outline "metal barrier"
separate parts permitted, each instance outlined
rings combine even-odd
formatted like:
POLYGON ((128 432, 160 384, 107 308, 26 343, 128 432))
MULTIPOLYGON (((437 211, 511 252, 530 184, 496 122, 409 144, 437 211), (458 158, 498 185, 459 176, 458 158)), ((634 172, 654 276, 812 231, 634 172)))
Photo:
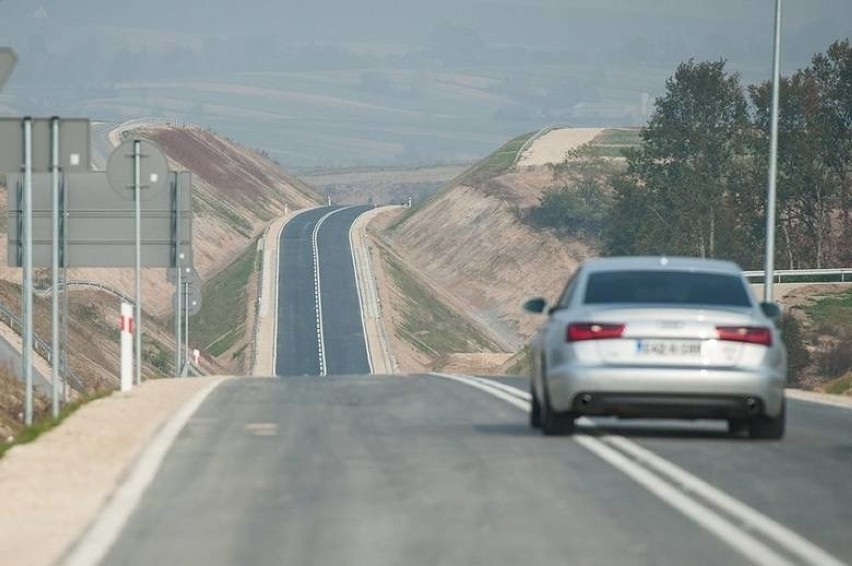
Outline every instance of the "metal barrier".
MULTIPOLYGON (((815 282, 813 283, 831 282, 852 283, 852 268, 841 268, 837 269, 807 269, 775 270, 773 273, 773 282, 780 283, 785 280, 796 279, 792 282, 815 282)), ((744 271, 743 274, 751 283, 762 283, 765 276, 765 272, 761 270, 757 271, 744 271), (756 281, 752 279, 760 279, 756 281)))
MULTIPOLYGON (((63 285, 67 288, 76 286, 89 287, 107 292, 121 299, 123 301, 135 305, 135 300, 108 286, 99 282, 84 280, 80 280, 76 281, 68 281, 63 285)), ((35 293, 43 297, 49 297, 52 293, 52 288, 50 287, 39 289, 35 289, 35 293)))
MULTIPOLYGON (((21 335, 23 325, 21 319, 14 313, 4 305, 0 304, 0 320, 7 321, 7 325, 18 334, 21 335)), ((65 375, 68 383, 77 393, 86 394, 87 388, 80 378, 67 366, 60 368, 60 372, 65 375)), ((33 342, 35 351, 41 355, 46 360, 51 364, 53 359, 51 346, 36 335, 33 342)), ((45 385, 51 385, 45 379, 45 385)))

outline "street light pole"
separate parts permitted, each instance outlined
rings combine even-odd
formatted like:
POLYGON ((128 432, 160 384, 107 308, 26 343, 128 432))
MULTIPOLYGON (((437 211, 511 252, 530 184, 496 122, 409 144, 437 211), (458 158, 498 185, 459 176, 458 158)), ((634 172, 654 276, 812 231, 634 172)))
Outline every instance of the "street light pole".
POLYGON ((768 191, 766 209, 766 246, 764 296, 765 302, 771 302, 773 298, 774 260, 775 246, 776 191, 778 137, 778 125, 780 78, 781 9, 781 0, 776 0, 775 13, 774 42, 771 119, 768 182, 768 191))

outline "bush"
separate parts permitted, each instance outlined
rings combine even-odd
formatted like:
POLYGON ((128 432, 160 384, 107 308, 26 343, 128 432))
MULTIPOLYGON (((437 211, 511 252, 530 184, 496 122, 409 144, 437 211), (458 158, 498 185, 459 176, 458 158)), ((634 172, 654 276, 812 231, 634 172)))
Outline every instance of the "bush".
POLYGON ((780 320, 780 327, 782 335, 788 354, 788 369, 791 383, 796 384, 800 382, 803 371, 811 362, 811 357, 804 338, 802 323, 790 313, 785 313, 780 320))
POLYGON ((844 375, 852 370, 852 337, 847 337, 842 338, 835 342, 825 351, 819 354, 817 362, 821 375, 826 379, 834 379, 844 375))
POLYGON ((541 228, 552 229, 560 233, 576 237, 599 238, 602 231, 608 205, 606 193, 601 184, 592 179, 584 179, 575 187, 562 186, 545 190, 540 199, 539 205, 530 211, 530 220, 532 224, 541 228))

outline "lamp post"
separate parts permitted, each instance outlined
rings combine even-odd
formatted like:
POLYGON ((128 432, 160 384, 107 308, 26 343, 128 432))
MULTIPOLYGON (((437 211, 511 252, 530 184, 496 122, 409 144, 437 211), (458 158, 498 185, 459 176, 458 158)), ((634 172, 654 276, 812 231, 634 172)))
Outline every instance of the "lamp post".
POLYGON ((773 299, 773 291, 775 240, 776 194, 777 153, 778 147, 778 124, 780 77, 781 6, 781 0, 776 0, 775 11, 774 42, 771 119, 767 202, 766 219, 766 248, 764 294, 764 300, 770 303, 773 299))

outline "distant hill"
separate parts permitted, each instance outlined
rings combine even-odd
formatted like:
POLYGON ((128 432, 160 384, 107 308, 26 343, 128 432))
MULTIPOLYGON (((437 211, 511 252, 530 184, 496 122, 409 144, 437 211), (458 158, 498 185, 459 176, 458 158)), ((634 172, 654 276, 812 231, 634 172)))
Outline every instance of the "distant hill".
MULTIPOLYGON (((19 50, 19 65, 0 100, 0 107, 12 114, 87 116, 116 122, 142 115, 166 115, 202 125, 268 151, 272 157, 289 168, 406 165, 464 162, 479 159, 517 131, 533 131, 552 123, 593 126, 639 126, 647 119, 647 104, 663 91, 664 81, 681 61, 728 59, 728 68, 742 73, 745 84, 767 79, 771 63, 771 5, 759 2, 688 0, 518 0, 473 0, 422 2, 327 0, 303 3, 167 1, 105 5, 95 0, 24 2, 0 1, 0 39, 19 50)), ((801 69, 812 55, 848 33, 852 4, 843 0, 786 3, 782 70, 801 69)))

